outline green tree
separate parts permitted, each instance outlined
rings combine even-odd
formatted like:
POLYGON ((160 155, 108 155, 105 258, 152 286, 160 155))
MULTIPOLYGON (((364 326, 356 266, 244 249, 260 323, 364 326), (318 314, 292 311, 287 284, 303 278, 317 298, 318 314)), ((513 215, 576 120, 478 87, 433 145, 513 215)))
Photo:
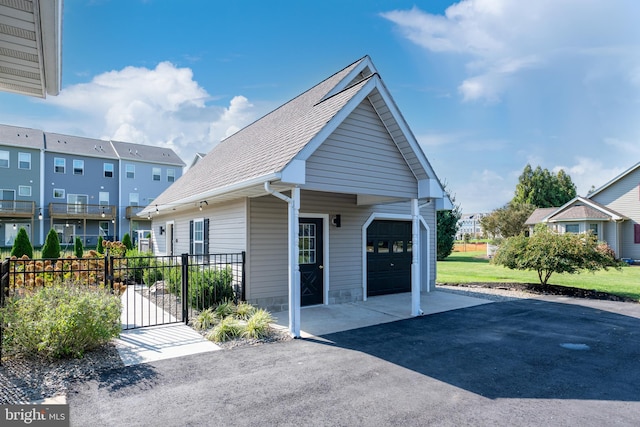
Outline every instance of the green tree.
POLYGON ((11 252, 11 256, 14 256, 20 259, 23 255, 27 255, 29 258, 33 258, 33 248, 31 244, 27 232, 22 226, 19 230, 14 242, 11 252))
POLYGON ((528 204, 518 204, 511 202, 500 208, 495 210, 485 217, 481 218, 480 223, 484 233, 494 239, 499 237, 506 238, 516 236, 522 234, 527 228, 524 223, 535 209, 535 206, 528 204))
POLYGON ((123 237, 122 242, 125 246, 127 250, 129 250, 133 249, 133 245, 129 233, 125 233, 123 237))
POLYGON ((539 165, 534 171, 528 163, 519 178, 514 197, 511 202, 513 204, 529 204, 539 208, 554 207, 559 207, 576 197, 576 187, 567 173, 563 169, 553 175, 548 169, 542 169, 539 165))
POLYGON ((445 184, 445 192, 453 205, 453 210, 447 210, 437 211, 436 217, 437 227, 437 260, 442 260, 449 256, 453 250, 456 235, 458 228, 458 222, 461 216, 460 205, 455 203, 455 196, 448 191, 445 184))
POLYGON ((47 235, 45 243, 42 249, 42 257, 46 259, 58 259, 61 253, 61 249, 59 240, 58 235, 55 229, 50 229, 47 235))
POLYGON ((615 258, 611 249, 604 243, 599 243, 593 234, 576 234, 572 233, 558 234, 543 224, 539 224, 530 238, 522 235, 508 238, 502 243, 491 262, 511 269, 522 270, 532 270, 537 272, 540 283, 545 287, 553 273, 565 273, 574 274, 583 271, 589 271, 594 272, 602 269, 606 270, 610 267, 620 268, 620 263, 615 258))
POLYGON ((84 250, 83 246, 82 241, 80 237, 76 237, 74 243, 74 253, 77 258, 82 258, 84 250))
POLYGON ((96 248, 96 252, 97 252, 100 254, 104 254, 104 251, 103 240, 102 236, 99 236, 96 248))

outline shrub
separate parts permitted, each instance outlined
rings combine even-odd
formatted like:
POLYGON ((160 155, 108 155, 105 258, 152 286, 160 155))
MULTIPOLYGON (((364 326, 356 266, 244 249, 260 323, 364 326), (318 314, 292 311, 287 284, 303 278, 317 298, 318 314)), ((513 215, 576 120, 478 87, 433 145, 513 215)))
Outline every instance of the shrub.
MULTIPOLYGON (((163 280, 163 264, 153 259, 145 269, 138 269, 143 271, 143 278, 144 282, 147 286, 151 286, 158 281, 163 280)), ((137 260, 141 260, 145 258, 140 258, 137 260)), ((147 258, 147 262, 149 262, 149 258, 147 258)))
POLYGON ((189 302, 191 306, 199 310, 205 309, 233 299, 234 295, 233 289, 231 284, 233 277, 232 272, 230 267, 222 269, 202 269, 195 267, 189 269, 189 302))
POLYGON ((26 231, 22 226, 19 230, 14 242, 10 255, 19 258, 26 254, 29 258, 33 258, 33 249, 26 231))
MULTIPOLYGON (((135 249, 126 251, 127 263, 127 278, 137 283, 145 283, 150 284, 145 280, 144 275, 151 262, 151 258, 149 254, 141 253, 135 249)), ((151 283, 152 285, 155 281, 151 283)))
POLYGON ((274 320, 270 313, 263 309, 257 309, 247 321, 247 322, 241 335, 246 338, 250 338, 259 339, 268 336, 270 331, 270 324, 274 320))
POLYGON ((74 253, 77 259, 78 258, 82 258, 83 256, 84 250, 82 242, 80 238, 81 237, 76 237, 74 243, 74 253))
POLYGON ((120 318, 122 306, 119 297, 110 293, 107 289, 58 283, 52 286, 41 288, 32 294, 19 298, 11 298, 0 312, 5 323, 3 344, 7 351, 31 356, 40 355, 50 359, 69 357, 81 357, 87 351, 104 344, 119 335, 121 329, 120 318))
POLYGON ((59 240, 57 232, 53 228, 48 232, 45 243, 42 249, 42 258, 49 259, 57 259, 60 257, 61 249, 59 240))
POLYGON ((235 313, 236 317, 243 320, 247 320, 249 318, 256 312, 256 308, 252 305, 246 302, 240 302, 235 308, 235 313))
POLYGON ((227 316, 220 321, 206 336, 207 339, 213 341, 218 342, 222 342, 239 337, 243 331, 242 325, 232 316, 227 316))
POLYGON ((226 301, 218 304, 215 308, 214 312, 217 317, 221 319, 230 316, 234 314, 234 308, 233 303, 229 302, 230 301, 226 301))
POLYGON ((130 233, 125 233, 124 237, 123 235, 122 243, 123 243, 127 250, 129 250, 133 249, 133 246, 131 238, 129 234, 130 233))
POLYGON ((100 254, 104 254, 103 240, 102 236, 99 236, 96 248, 96 252, 100 254))

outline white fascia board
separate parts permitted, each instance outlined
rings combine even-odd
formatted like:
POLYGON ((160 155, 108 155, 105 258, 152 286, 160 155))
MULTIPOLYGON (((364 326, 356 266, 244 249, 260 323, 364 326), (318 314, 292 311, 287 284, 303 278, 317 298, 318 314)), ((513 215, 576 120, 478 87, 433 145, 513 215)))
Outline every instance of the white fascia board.
POLYGON ((137 215, 140 216, 144 216, 144 214, 156 212, 156 205, 159 212, 171 209, 176 205, 185 205, 191 203, 196 203, 206 199, 245 189, 251 187, 264 184, 264 182, 271 181, 280 180, 282 174, 278 173, 272 173, 272 174, 261 176, 213 190, 201 193, 181 199, 175 201, 165 205, 159 204, 161 205, 150 204, 137 215))
MULTIPOLYGON (((568 202, 550 215, 544 219, 554 216, 568 208, 572 206, 577 202, 581 202, 598 211, 610 216, 614 220, 620 220, 625 219, 618 215, 605 208, 605 209, 586 198, 578 196, 568 202)), ((556 222, 554 219, 548 222, 556 222)))
POLYGON ((444 198, 439 198, 435 200, 436 211, 448 210, 452 210, 453 208, 453 204, 449 198, 450 197, 442 197, 444 198))
POLYGON ((44 78, 44 82, 47 95, 55 96, 59 94, 61 87, 62 51, 62 0, 37 1, 39 13, 42 52, 43 56, 44 78))
POLYGON ((640 167, 640 161, 611 180, 590 194, 585 197, 591 199, 591 198, 607 188, 611 186, 640 167))
POLYGON ((418 198, 422 199, 425 198, 431 198, 438 199, 444 197, 444 190, 440 183, 437 179, 424 179, 422 180, 418 180, 418 198))
POLYGON ((368 68, 371 74, 376 74, 378 72, 369 56, 368 55, 361 59, 359 64, 352 70, 330 91, 323 97, 321 101, 325 100, 347 88, 347 85, 356 78, 356 76, 360 73, 365 69, 368 68))
POLYGON ((301 185, 306 183, 306 160, 294 159, 289 162, 281 172, 281 181, 284 183, 298 184, 301 185))

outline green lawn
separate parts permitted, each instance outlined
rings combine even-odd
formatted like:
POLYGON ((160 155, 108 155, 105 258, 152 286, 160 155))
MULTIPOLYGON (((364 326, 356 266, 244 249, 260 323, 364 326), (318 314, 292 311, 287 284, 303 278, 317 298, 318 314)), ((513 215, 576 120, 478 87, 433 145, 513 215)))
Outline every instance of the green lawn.
MULTIPOLYGON (((499 282, 539 283, 537 273, 533 271, 525 271, 511 270, 504 267, 490 264, 484 252, 455 252, 446 259, 437 263, 437 283, 499 282)), ((607 271, 601 271, 593 273, 586 272, 578 274, 560 274, 554 273, 549 280, 549 284, 569 286, 578 288, 594 290, 632 298, 640 301, 640 266, 624 267, 620 270, 611 269, 607 271)))

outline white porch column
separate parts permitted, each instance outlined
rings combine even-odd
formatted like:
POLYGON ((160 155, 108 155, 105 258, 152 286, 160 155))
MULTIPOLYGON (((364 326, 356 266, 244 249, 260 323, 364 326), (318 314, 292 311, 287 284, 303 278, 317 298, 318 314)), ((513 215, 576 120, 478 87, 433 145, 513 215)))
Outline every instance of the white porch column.
POLYGON ((421 244, 420 241, 420 228, 418 199, 412 199, 411 204, 412 230, 412 253, 411 276, 411 312, 412 316, 418 316, 423 314, 420 304, 420 282, 421 284, 420 251, 421 244))
POLYGON ((289 226, 289 241, 288 245, 289 255, 289 260, 288 264, 289 270, 288 278, 289 290, 289 328, 290 334, 294 337, 300 337, 300 280, 298 240, 299 236, 299 220, 300 198, 300 188, 294 187, 291 192, 291 199, 288 204, 289 210, 288 216, 289 226))

